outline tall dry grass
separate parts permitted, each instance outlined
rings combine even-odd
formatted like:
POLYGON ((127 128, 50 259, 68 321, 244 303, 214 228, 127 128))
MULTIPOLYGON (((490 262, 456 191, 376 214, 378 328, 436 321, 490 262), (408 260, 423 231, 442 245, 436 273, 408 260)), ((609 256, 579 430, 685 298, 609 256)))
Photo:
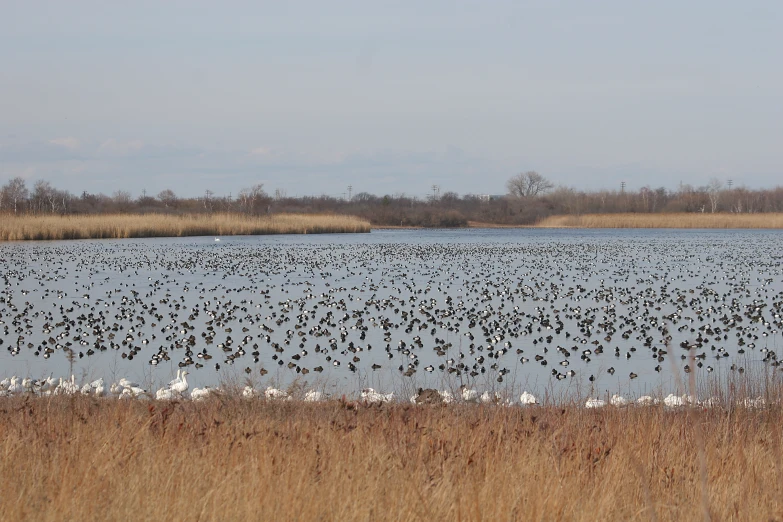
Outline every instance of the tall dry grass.
POLYGON ((186 215, 146 214, 118 214, 114 215, 62 216, 3 216, 0 220, 0 240, 56 240, 79 239, 205 236, 285 234, 352 233, 371 231, 369 222, 352 216, 316 214, 281 214, 259 217, 251 217, 238 214, 186 215))
POLYGON ((535 226, 545 228, 569 227, 580 228, 666 228, 711 229, 729 228, 734 229, 778 229, 783 228, 783 213, 743 214, 717 213, 669 213, 651 214, 621 213, 619 214, 590 214, 574 216, 570 215, 551 216, 542 220, 535 226))
POLYGON ((716 520, 770 520, 783 518, 780 427, 783 419, 782 408, 668 411, 661 407, 590 410, 568 407, 411 406, 402 404, 368 407, 341 402, 313 404, 218 397, 202 403, 162 403, 104 400, 87 397, 56 397, 47 399, 15 398, 0 402, 0 473, 5 478, 0 493, 0 511, 7 520, 305 520, 339 521, 378 520, 691 520, 710 517, 716 520))

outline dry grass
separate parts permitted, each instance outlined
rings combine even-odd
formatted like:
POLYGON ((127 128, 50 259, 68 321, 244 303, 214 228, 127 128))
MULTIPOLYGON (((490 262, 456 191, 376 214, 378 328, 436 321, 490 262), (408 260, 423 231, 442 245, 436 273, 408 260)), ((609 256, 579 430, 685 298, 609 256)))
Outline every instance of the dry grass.
POLYGON ((661 407, 590 410, 571 407, 512 408, 475 406, 419 407, 402 404, 368 407, 338 401, 322 404, 280 403, 220 397, 201 403, 157 403, 76 397, 20 398, 0 402, 0 472, 5 479, 0 495, 0 511, 7 520, 220 520, 590 520, 693 520, 709 516, 717 520, 770 520, 783 518, 783 483, 780 470, 782 410, 778 407, 760 410, 667 411, 661 407))
POLYGON ((211 215, 120 214, 114 215, 66 216, 4 216, 0 222, 0 240, 52 240, 110 238, 209 236, 282 234, 350 233, 371 231, 369 222, 352 216, 307 214, 282 214, 260 217, 250 217, 237 214, 215 214, 211 215))
POLYGON ((662 228, 707 229, 783 229, 783 213, 743 214, 719 213, 714 214, 706 213, 669 213, 651 214, 621 213, 619 214, 591 214, 575 216, 568 215, 547 217, 535 226, 545 228, 571 227, 578 228, 662 228))

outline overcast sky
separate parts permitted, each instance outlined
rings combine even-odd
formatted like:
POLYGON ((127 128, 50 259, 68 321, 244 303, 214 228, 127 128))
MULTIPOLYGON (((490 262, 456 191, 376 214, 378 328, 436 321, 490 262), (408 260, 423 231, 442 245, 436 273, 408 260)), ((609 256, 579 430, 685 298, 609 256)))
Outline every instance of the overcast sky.
POLYGON ((503 193, 506 179, 519 171, 536 170, 558 184, 584 189, 652 186, 705 185, 712 176, 753 188, 779 185, 783 176, 783 2, 701 0, 644 2, 626 1, 370 1, 172 1, 0 0, 0 184, 17 175, 32 183, 39 178, 76 193, 128 190, 135 196, 171 188, 180 196, 197 196, 207 189, 224 196, 256 183, 294 195, 342 195, 350 184, 354 193, 426 195, 433 184, 458 193, 503 193))

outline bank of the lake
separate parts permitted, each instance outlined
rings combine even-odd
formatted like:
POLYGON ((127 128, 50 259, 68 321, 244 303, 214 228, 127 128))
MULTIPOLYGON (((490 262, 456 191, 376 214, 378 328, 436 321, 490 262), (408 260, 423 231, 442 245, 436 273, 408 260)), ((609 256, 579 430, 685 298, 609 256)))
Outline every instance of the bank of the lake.
POLYGON ((160 237, 217 236, 285 234, 362 233, 370 232, 370 223, 354 216, 323 214, 279 214, 264 216, 247 216, 239 214, 222 213, 218 214, 180 215, 158 214, 127 214, 60 216, 4 216, 0 223, 0 241, 34 240, 113 239, 160 237))
POLYGON ((548 217, 537 223, 534 227, 541 228, 659 228, 682 229, 779 229, 783 228, 783 213, 760 213, 748 214, 726 213, 660 213, 652 214, 630 213, 562 215, 548 217))

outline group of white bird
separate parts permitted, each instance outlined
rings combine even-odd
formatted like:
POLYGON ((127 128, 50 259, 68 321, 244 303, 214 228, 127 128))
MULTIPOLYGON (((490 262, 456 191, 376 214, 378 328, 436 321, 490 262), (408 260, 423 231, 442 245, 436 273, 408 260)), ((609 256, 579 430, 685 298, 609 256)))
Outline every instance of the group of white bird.
MULTIPOLYGON (((100 397, 108 396, 122 399, 137 398, 149 398, 150 394, 138 383, 123 378, 107 387, 102 378, 80 385, 76 384, 75 376, 71 375, 70 379, 48 377, 38 380, 14 376, 0 380, 0 398, 24 394, 43 396, 72 395, 79 394, 100 397)), ((721 406, 722 400, 715 396, 701 401, 695 396, 670 394, 662 400, 645 394, 633 401, 615 393, 609 400, 589 397, 584 406, 589 409, 611 406, 619 408, 635 405, 640 406, 652 406, 662 404, 668 408, 677 408, 689 405, 709 408, 721 406)), ((514 405, 513 399, 503 399, 499 393, 486 391, 482 393, 463 385, 456 396, 450 390, 421 390, 410 398, 411 403, 430 402, 421 400, 423 392, 428 392, 437 397, 437 402, 450 405, 454 402, 514 405)), ((177 375, 168 385, 157 390, 154 396, 157 400, 191 399, 195 401, 204 400, 212 394, 221 393, 222 389, 209 387, 195 388, 188 394, 187 371, 178 370, 177 375)), ((262 391, 246 385, 242 392, 243 398, 259 398, 263 396, 266 400, 293 400, 292 395, 285 391, 271 386, 262 391)), ((371 388, 361 390, 360 400, 370 404, 395 402, 395 393, 381 393, 371 388)), ((304 402, 321 402, 328 398, 323 391, 311 390, 306 392, 303 398, 304 402)), ((747 408, 763 408, 768 402, 762 397, 744 399, 738 403, 747 408)), ((526 391, 519 398, 519 405, 528 406, 540 404, 536 396, 526 391)))
MULTIPOLYGON (((685 406, 693 406, 705 408, 713 408, 718 407, 722 404, 722 400, 717 397, 712 397, 702 400, 697 397, 690 395, 685 395, 679 396, 675 394, 670 394, 662 399, 656 398, 648 395, 642 396, 633 401, 615 393, 608 401, 597 398, 591 398, 586 401, 585 407, 589 409, 598 408, 602 408, 609 405, 619 408, 627 407, 631 405, 644 406, 653 406, 662 404, 667 408, 677 408, 685 406)), ((748 408, 763 408, 768 403, 764 398, 760 396, 756 398, 746 398, 738 402, 738 405, 748 408)))
POLYGON ((14 376, 0 380, 0 397, 4 397, 28 393, 42 396, 59 395, 70 395, 80 393, 87 395, 94 395, 101 396, 105 394, 105 387, 103 379, 99 379, 81 386, 77 385, 73 374, 70 379, 56 378, 50 377, 38 380, 14 376))
MULTIPOLYGON (((513 400, 509 399, 505 399, 497 392, 493 392, 485 391, 481 394, 476 390, 467 387, 463 385, 459 389, 457 396, 449 390, 420 390, 414 395, 410 397, 410 402, 415 404, 436 402, 444 404, 451 404, 457 402, 460 398, 463 403, 502 404, 509 405, 513 404, 513 400), (436 400, 430 400, 431 397, 436 400)), ((380 393, 371 388, 367 388, 362 390, 360 397, 362 401, 369 403, 388 403, 394 401, 394 393, 380 393)), ((520 405, 533 405, 538 404, 537 398, 532 394, 526 391, 520 396, 520 405)))
MULTIPOLYGON (((262 392, 248 385, 244 387, 242 394, 243 397, 249 399, 263 397, 267 400, 291 400, 294 398, 286 391, 269 386, 262 392)), ((316 390, 310 390, 305 393, 303 400, 306 402, 320 402, 326 399, 328 397, 323 392, 316 390)))

